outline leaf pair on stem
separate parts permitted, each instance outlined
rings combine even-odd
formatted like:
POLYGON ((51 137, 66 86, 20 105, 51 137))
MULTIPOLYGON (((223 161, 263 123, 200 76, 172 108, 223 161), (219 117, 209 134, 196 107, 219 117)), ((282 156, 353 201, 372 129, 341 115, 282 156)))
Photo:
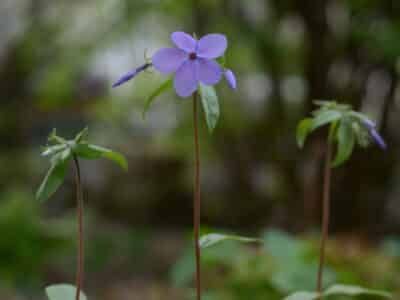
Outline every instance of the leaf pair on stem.
POLYGON ((64 181, 70 161, 74 162, 76 173, 77 216, 78 230, 78 257, 76 281, 76 287, 72 285, 62 284, 53 285, 46 288, 46 292, 50 300, 86 300, 86 296, 81 292, 83 281, 83 271, 84 267, 83 258, 83 196, 79 158, 93 160, 91 159, 105 158, 114 161, 125 170, 127 169, 127 161, 122 155, 109 149, 88 143, 87 138, 88 129, 86 128, 80 132, 71 140, 67 140, 57 135, 55 130, 49 135, 49 145, 45 147, 42 155, 50 158, 50 167, 45 177, 36 194, 36 198, 42 201, 46 200, 54 194, 64 181))
POLYGON ((325 165, 323 191, 322 212, 322 233, 320 245, 320 258, 318 271, 316 292, 300 291, 286 297, 285 300, 318 300, 330 296, 345 296, 356 297, 360 295, 366 295, 373 296, 377 298, 391 298, 390 294, 381 291, 363 288, 358 286, 340 285, 334 285, 323 292, 322 288, 325 252, 325 246, 328 238, 330 210, 330 200, 331 168, 336 167, 341 165, 349 159, 356 145, 363 147, 367 147, 371 141, 375 141, 381 148, 386 149, 386 144, 375 128, 375 124, 365 115, 352 110, 351 106, 343 104, 339 104, 333 101, 314 101, 320 107, 312 113, 312 117, 302 120, 299 124, 297 130, 297 142, 299 147, 302 148, 309 134, 319 128, 326 125, 329 129, 326 145, 325 165), (332 162, 332 144, 337 143, 337 149, 335 157, 332 162))

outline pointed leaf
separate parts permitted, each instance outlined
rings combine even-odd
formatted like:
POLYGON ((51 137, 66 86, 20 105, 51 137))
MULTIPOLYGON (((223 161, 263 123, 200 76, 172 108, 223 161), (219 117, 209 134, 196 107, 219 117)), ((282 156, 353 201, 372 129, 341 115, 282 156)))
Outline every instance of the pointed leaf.
POLYGON ((311 131, 311 128, 313 124, 313 120, 310 118, 305 118, 307 119, 303 119, 298 125, 296 133, 297 143, 300 149, 301 148, 302 148, 308 135, 311 131))
POLYGON ((336 156, 332 164, 333 167, 337 167, 346 161, 351 155, 353 151, 355 143, 355 136, 350 122, 346 120, 342 120, 339 125, 337 133, 338 144, 338 148, 336 156))
POLYGON ((252 238, 244 237, 233 235, 228 235, 215 233, 211 233, 211 234, 204 235, 199 239, 199 243, 201 248, 206 248, 226 240, 231 240, 240 242, 245 243, 258 242, 262 242, 262 240, 256 238, 252 238))
POLYGON ((325 296, 338 295, 355 296, 364 295, 368 295, 377 297, 382 298, 392 298, 392 295, 386 291, 371 289, 364 288, 359 286, 351 285, 336 284, 327 289, 323 294, 325 296))
POLYGON ((123 155, 119 153, 106 148, 91 144, 85 143, 81 143, 76 145, 74 149, 74 153, 78 156, 85 159, 94 159, 105 158, 113 161, 117 163, 121 167, 125 170, 127 170, 128 166, 127 160, 123 155))
POLYGON ((337 120, 341 118, 342 114, 338 111, 334 110, 320 110, 316 115, 313 120, 313 123, 310 130, 312 131, 320 127, 329 123, 337 120))
POLYGON ((150 96, 146 99, 142 115, 143 117, 144 118, 153 101, 160 95, 165 91, 169 89, 170 88, 172 88, 173 78, 170 78, 161 84, 158 88, 154 90, 150 96))
POLYGON ((82 131, 78 133, 74 139, 75 143, 80 143, 86 140, 88 135, 88 127, 85 127, 82 131))
POLYGON ((300 292, 296 292, 284 298, 284 300, 315 300, 319 298, 319 294, 315 292, 299 291, 300 292))
POLYGON ((57 135, 57 132, 55 128, 54 128, 50 134, 48 138, 48 140, 50 143, 59 144, 63 144, 67 143, 67 140, 57 135))
POLYGON ((40 201, 44 201, 54 194, 64 181, 66 173, 68 167, 68 163, 71 157, 71 154, 69 148, 61 153, 56 155, 52 160, 51 166, 47 173, 36 194, 36 198, 40 201))
POLYGON ((59 152, 63 150, 67 147, 67 144, 57 144, 57 145, 45 147, 43 152, 40 154, 43 156, 50 156, 59 152))
POLYGON ((204 85, 200 83, 200 95, 204 113, 205 113, 206 121, 209 131, 212 132, 216 126, 217 123, 219 118, 220 113, 218 99, 215 89, 211 86, 204 85))
MULTIPOLYGON (((55 284, 57 285, 53 285, 46 287, 45 291, 49 300, 75 300, 76 294, 76 287, 72 285, 68 284, 55 284)), ((80 300, 87 300, 87 298, 85 294, 81 291, 80 294, 80 300)))

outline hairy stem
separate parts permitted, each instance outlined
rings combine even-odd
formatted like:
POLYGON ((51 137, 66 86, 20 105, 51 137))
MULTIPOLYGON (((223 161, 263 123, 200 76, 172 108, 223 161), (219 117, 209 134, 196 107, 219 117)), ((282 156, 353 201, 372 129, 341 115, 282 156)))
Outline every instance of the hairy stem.
POLYGON ((77 262, 76 285, 76 294, 75 299, 80 300, 80 296, 82 287, 83 275, 84 261, 83 238, 83 197, 80 168, 78 159, 74 154, 73 158, 75 167, 76 188, 77 208, 78 235, 78 257, 77 262))
POLYGON ((325 157, 324 181, 323 192, 323 196, 322 229, 322 234, 320 243, 319 264, 317 282, 317 292, 321 293, 322 291, 323 271, 325 259, 325 251, 326 241, 328 237, 329 222, 330 206, 330 194, 331 172, 331 162, 332 154, 331 143, 330 139, 328 139, 325 157))
POLYGON ((197 109, 198 105, 198 95, 196 91, 193 95, 193 123, 194 135, 195 157, 195 162, 194 201, 193 221, 194 223, 194 243, 195 249, 196 271, 196 296, 197 300, 201 300, 201 285, 200 254, 199 236, 200 226, 200 160, 199 145, 198 122, 198 113, 197 109))

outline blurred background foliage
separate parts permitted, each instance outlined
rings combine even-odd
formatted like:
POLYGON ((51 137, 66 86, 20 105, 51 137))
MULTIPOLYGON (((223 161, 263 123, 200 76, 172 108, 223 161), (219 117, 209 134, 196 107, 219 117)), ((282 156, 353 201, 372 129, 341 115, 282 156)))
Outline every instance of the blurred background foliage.
POLYGON ((2 141, 0 148, 0 299, 44 299, 43 286, 58 282, 73 282, 75 266, 75 200, 72 174, 53 198, 43 205, 34 201, 34 192, 48 167, 46 160, 39 157, 40 149, 52 128, 56 127, 61 135, 71 137, 87 124, 93 143, 111 147, 127 155, 131 169, 125 174, 107 161, 82 163, 86 199, 87 257, 86 291, 95 299, 187 299, 191 292, 193 268, 190 249, 193 158, 191 110, 190 101, 179 99, 171 92, 157 99, 144 121, 141 115, 145 98, 163 79, 154 72, 147 72, 123 87, 111 91, 110 86, 121 74, 143 63, 145 54, 151 56, 159 47, 170 45, 169 36, 172 31, 196 32, 200 36, 209 32, 221 32, 228 36, 227 64, 237 73, 239 88, 235 94, 222 82, 218 88, 222 113, 219 125, 211 137, 203 122, 201 130, 202 176, 202 223, 210 229, 264 237, 263 246, 242 246, 229 242, 204 250, 205 284, 208 299, 278 299, 296 289, 312 289, 315 281, 320 211, 321 161, 324 149, 323 134, 314 136, 302 152, 297 149, 293 132, 297 122, 312 110, 312 99, 332 99, 351 104, 375 119, 390 148, 383 153, 377 147, 356 151, 348 165, 334 170, 331 239, 328 251, 327 282, 357 283, 400 293, 400 188, 399 134, 400 78, 400 2, 396 0, 161 0, 1 0, 0 5, 0 134, 2 141))

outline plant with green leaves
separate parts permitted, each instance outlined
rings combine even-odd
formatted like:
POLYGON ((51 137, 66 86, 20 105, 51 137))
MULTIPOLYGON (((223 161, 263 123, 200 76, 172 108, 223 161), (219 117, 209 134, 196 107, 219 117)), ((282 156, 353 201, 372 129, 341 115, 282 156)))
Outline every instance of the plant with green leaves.
POLYGON ((195 158, 194 210, 193 213, 195 254, 196 266, 196 294, 197 300, 201 300, 200 265, 200 157, 199 141, 198 118, 198 107, 199 95, 201 101, 207 125, 211 133, 217 125, 220 112, 218 98, 215 90, 213 86, 220 82, 221 78, 224 77, 231 88, 236 89, 236 78, 233 72, 225 67, 225 61, 224 54, 228 44, 227 39, 223 34, 207 34, 198 40, 196 36, 192 36, 183 32, 175 32, 171 34, 171 39, 175 46, 171 48, 161 48, 153 55, 151 60, 147 60, 143 65, 130 71, 122 76, 119 80, 114 83, 112 87, 117 87, 131 79, 147 69, 153 67, 162 74, 170 75, 170 78, 163 83, 153 92, 145 102, 144 115, 154 100, 164 92, 173 87, 179 97, 184 98, 192 96, 193 102, 193 111, 195 158))
POLYGON ((92 144, 87 141, 88 129, 86 128, 76 135, 74 139, 70 140, 65 139, 57 135, 55 129, 50 135, 48 139, 49 144, 43 149, 42 156, 50 157, 50 167, 36 194, 36 198, 41 201, 45 201, 54 194, 64 181, 66 176, 69 164, 72 161, 75 167, 76 194, 77 202, 78 243, 78 252, 76 286, 62 284, 51 286, 46 289, 47 294, 50 300, 85 300, 86 296, 81 292, 83 281, 83 277, 84 265, 83 261, 84 257, 83 250, 83 208, 84 202, 79 159, 86 159, 90 160, 104 158, 111 160, 127 171, 127 162, 124 156, 118 153, 106 148, 92 144))
POLYGON ((370 294, 378 297, 386 294, 372 290, 364 289, 360 287, 353 287, 342 285, 338 287, 334 286, 323 292, 322 288, 326 241, 328 237, 329 224, 329 220, 331 173, 331 168, 337 167, 345 163, 350 158, 356 144, 364 148, 370 145, 372 141, 379 145, 382 149, 386 149, 387 145, 377 131, 375 123, 364 114, 354 111, 350 105, 344 104, 340 104, 334 101, 314 101, 319 108, 312 112, 312 117, 303 119, 299 124, 297 128, 297 142, 299 147, 302 148, 309 134, 318 129, 325 126, 329 128, 327 136, 325 156, 325 161, 323 187, 322 216, 322 235, 320 243, 319 263, 317 281, 316 293, 310 292, 299 292, 289 296, 285 300, 308 300, 319 299, 325 296, 336 294, 344 294, 350 296, 361 294, 370 294), (337 144, 337 149, 334 159, 332 148, 333 144, 337 144), (353 292, 358 290, 360 293, 353 292))

